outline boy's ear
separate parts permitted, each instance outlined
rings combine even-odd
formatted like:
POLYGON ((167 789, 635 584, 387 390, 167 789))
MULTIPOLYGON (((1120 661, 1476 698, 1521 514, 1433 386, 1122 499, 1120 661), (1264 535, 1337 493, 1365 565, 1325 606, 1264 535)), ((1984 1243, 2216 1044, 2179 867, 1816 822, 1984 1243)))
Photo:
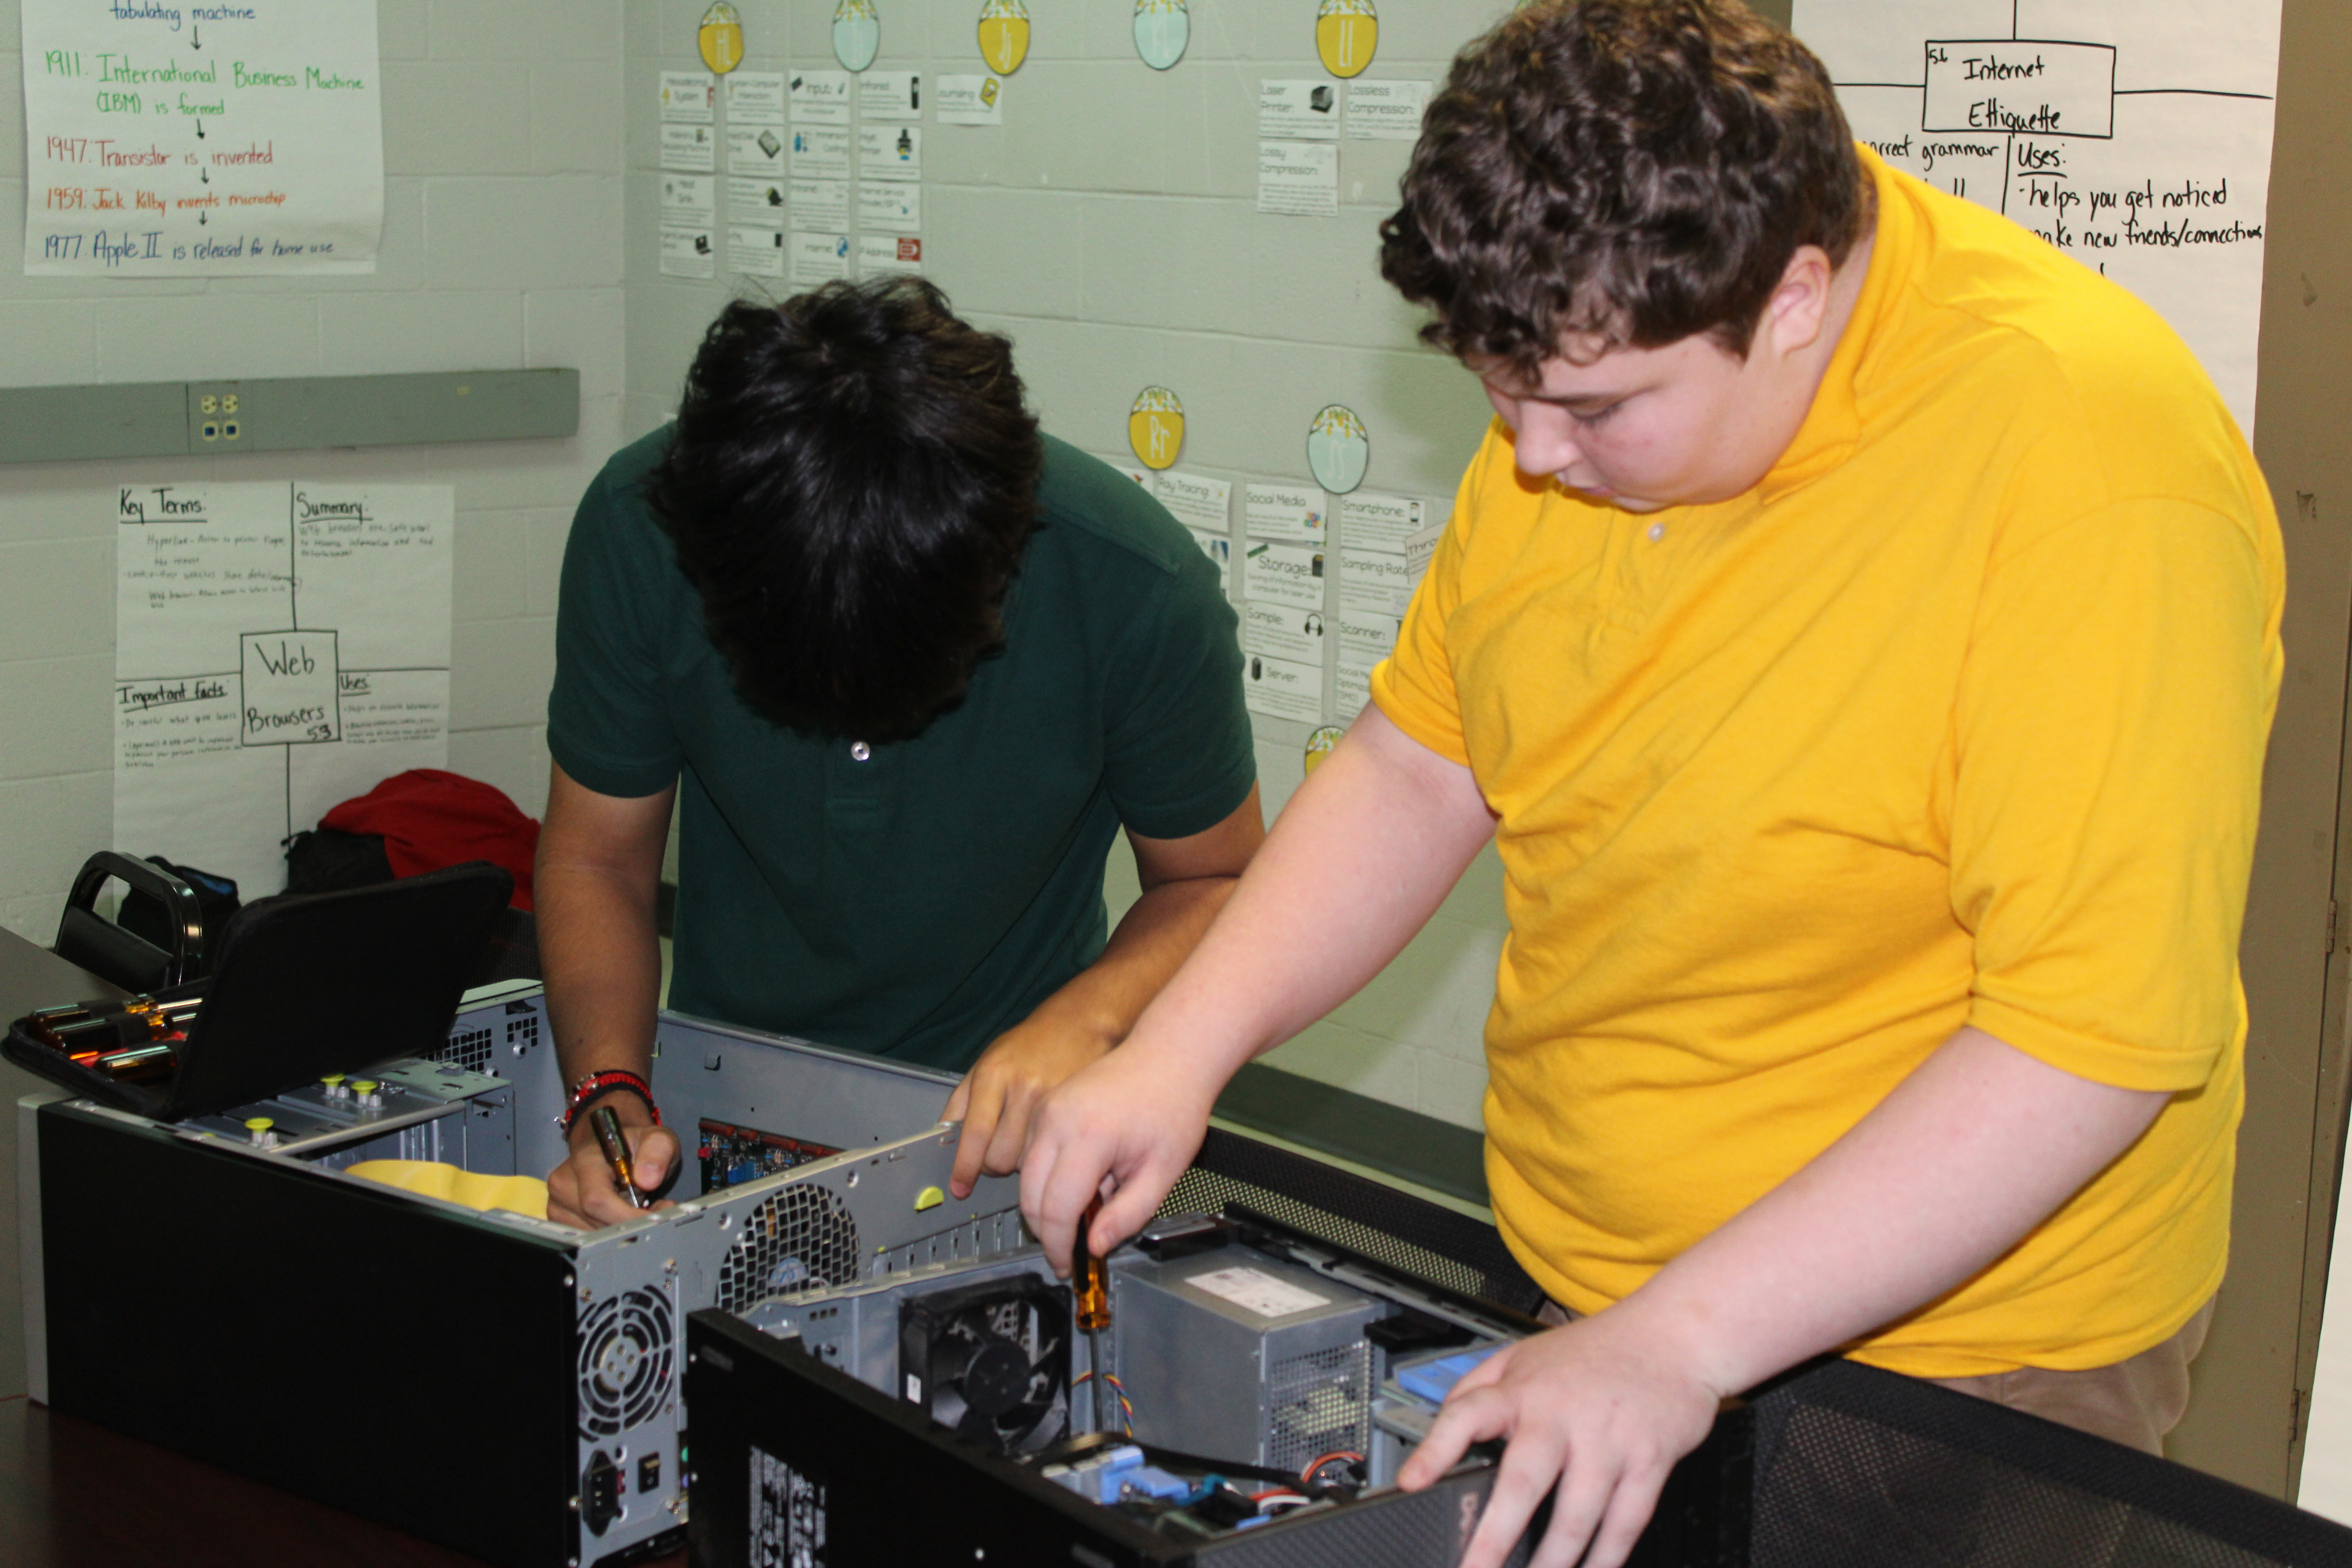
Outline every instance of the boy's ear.
POLYGON ((1823 248, 1808 243, 1796 248, 1766 307, 1760 331, 1769 335, 1777 353, 1783 356, 1810 348, 1819 337, 1828 316, 1830 294, 1835 270, 1823 248))

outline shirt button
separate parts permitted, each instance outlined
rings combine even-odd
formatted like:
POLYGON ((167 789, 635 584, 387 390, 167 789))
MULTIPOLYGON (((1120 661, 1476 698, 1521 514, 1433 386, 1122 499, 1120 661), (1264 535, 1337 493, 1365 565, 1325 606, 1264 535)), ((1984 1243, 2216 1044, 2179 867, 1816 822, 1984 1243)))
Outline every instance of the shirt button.
POLYGON ((853 760, 861 763, 869 760, 872 753, 870 746, 863 741, 856 741, 851 743, 849 751, 853 760))
POLYGON ((1654 522, 1647 529, 1647 536, 1653 542, 1663 539, 1665 531, 1663 522, 1654 522))

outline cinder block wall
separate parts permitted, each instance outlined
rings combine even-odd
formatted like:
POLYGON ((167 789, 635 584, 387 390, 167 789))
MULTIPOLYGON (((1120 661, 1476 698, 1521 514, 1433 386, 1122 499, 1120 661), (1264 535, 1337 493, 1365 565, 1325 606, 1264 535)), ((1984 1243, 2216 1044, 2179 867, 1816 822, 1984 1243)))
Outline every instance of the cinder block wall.
MULTIPOLYGON (((608 452, 666 419, 702 326, 744 279, 687 283, 658 273, 656 72, 689 68, 704 0, 381 0, 388 211, 377 275, 271 283, 31 279, 0 261, 0 385, 567 364, 583 373, 583 432, 571 442, 0 468, 0 923, 46 942, 72 868, 110 838, 111 486, 121 481, 275 479, 304 475, 454 483, 459 510, 451 763, 541 810, 555 574, 573 502, 608 452)), ((927 268, 971 316, 1016 340, 1023 371, 1050 429, 1093 452, 1123 454, 1129 404, 1146 384, 1175 387, 1188 410, 1181 468, 1234 480, 1305 480, 1307 421, 1327 402, 1353 406, 1372 432, 1366 490, 1421 495, 1442 515, 1486 412, 1469 377, 1412 340, 1417 319, 1377 277, 1373 246, 1410 144, 1342 141, 1340 216, 1328 220, 1255 212, 1257 80, 1319 77, 1310 0, 1194 0, 1187 56, 1163 74, 1136 58, 1124 0, 1030 0, 1034 47, 1008 88, 1003 128, 944 127, 925 109, 924 240, 927 268)), ((1488 853, 1423 934, 1370 989, 1272 1058, 1279 1066, 1473 1126, 1485 1084, 1479 1037, 1501 939, 1500 872, 1488 853)), ((883 0, 879 68, 977 71, 977 0, 883 0)), ((1387 6, 1371 78, 1441 78, 1452 52, 1502 8, 1474 5, 1387 6)), ((829 68, 832 0, 742 0, 751 68, 829 68)), ((23 195, 19 61, 0 54, 0 258, 20 254, 23 195)), ((1297 787, 1307 726, 1260 717, 1257 747, 1270 814, 1297 787)), ((16 0, 0 0, 0 50, 19 38, 16 0)), ((1122 863, 1109 879, 1116 908, 1132 892, 1122 863)))
MULTIPOLYGON (((1171 71, 1152 71, 1136 56, 1129 0, 1028 0, 1033 42, 1025 63, 1005 81, 1003 127, 943 126, 927 105, 937 75, 983 71, 975 37, 981 0, 878 0, 882 41, 873 68, 924 71, 922 239, 925 270, 969 317, 1014 340, 1024 377, 1049 430, 1087 450, 1125 460, 1129 405, 1147 384, 1175 389, 1187 413, 1180 469, 1234 481, 1235 541, 1244 480, 1311 483, 1304 443, 1316 410, 1340 402, 1364 416, 1372 444, 1364 491, 1423 496, 1442 518, 1489 412, 1472 378, 1414 339, 1420 318, 1377 275, 1377 225, 1392 207, 1410 142, 1342 140, 1339 217, 1282 217, 1255 212, 1260 79, 1331 79, 1314 54, 1315 0, 1192 0, 1188 52, 1171 71)), ((1467 1125, 1477 1125, 1485 1081, 1481 1037, 1504 930, 1500 867, 1487 850, 1424 933, 1365 993, 1269 1058, 1275 1065, 1467 1125)), ((658 71, 700 68, 694 44, 705 0, 631 0, 626 11, 628 435, 664 422, 703 326, 731 294, 782 296, 793 284, 730 274, 724 253, 724 152, 720 155, 719 277, 709 282, 662 277, 658 258, 658 71)), ((1441 79, 1454 50, 1508 9, 1497 0, 1382 5, 1378 49, 1365 78, 1441 79)), ((830 47, 834 0, 745 0, 746 69, 838 68, 830 47)), ((1269 815, 1300 781, 1307 725, 1260 716, 1254 722, 1269 815)), ((1115 913, 1132 894, 1132 871, 1118 856, 1109 880, 1115 913)))
POLYGON ((451 766, 495 784, 536 815, 545 797, 544 698, 551 668, 555 572, 573 502, 622 431, 625 302, 622 250, 622 0, 379 0, 387 207, 378 270, 373 276, 282 280, 27 279, 21 270, 24 159, 17 0, 0 0, 0 385, 552 366, 583 373, 583 429, 570 441, 0 468, 0 923, 47 942, 74 868, 110 839, 112 742, 108 702, 113 673, 112 487, 121 482, 278 480, 299 476, 454 484, 457 509, 451 766))

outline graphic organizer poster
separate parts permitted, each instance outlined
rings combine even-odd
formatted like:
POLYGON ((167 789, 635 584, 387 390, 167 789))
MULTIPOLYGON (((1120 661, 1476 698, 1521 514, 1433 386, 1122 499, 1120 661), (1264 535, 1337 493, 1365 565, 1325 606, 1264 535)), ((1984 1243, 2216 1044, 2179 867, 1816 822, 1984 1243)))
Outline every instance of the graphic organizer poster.
POLYGON ((2011 218, 2129 289, 2161 313, 2199 355, 2244 430, 2253 428, 2263 261, 2280 24, 2279 0, 2213 0, 2196 5, 2134 0, 1795 0, 1794 28, 1828 67, 1854 133, 1895 166, 2011 218))
POLYGON ((28 274, 168 277, 373 272, 381 232, 383 184, 375 0, 251 0, 247 4, 193 5, 175 0, 20 0, 26 158, 25 268, 28 274))
POLYGON ((339 803, 405 769, 446 767, 455 491, 446 486, 364 487, 295 483, 118 488, 114 843, 235 878, 247 898, 279 890, 284 879, 282 841, 339 803))

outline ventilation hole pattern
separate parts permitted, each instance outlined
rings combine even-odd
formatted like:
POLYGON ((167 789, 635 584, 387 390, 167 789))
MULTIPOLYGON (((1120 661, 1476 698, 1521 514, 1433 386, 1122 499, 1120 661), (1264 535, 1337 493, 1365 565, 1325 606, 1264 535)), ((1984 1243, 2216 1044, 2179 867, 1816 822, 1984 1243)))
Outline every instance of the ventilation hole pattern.
POLYGON ((640 1288, 596 1302, 581 1320, 578 1369, 580 1431, 588 1440, 614 1436, 659 1414, 671 1396, 675 1370, 675 1316, 665 1293, 640 1288))
POLYGON ((760 1204, 742 1222, 742 1234, 722 1261, 715 1304, 723 1310, 739 1311, 760 1300, 846 1284, 859 1277, 860 1252, 856 1224, 840 1197, 830 1190, 812 1185, 787 1186, 760 1204))
POLYGON ((467 1071, 479 1073, 488 1071, 492 1055, 494 1036, 492 1030, 486 1026, 460 1032, 453 1031, 445 1046, 436 1055, 435 1059, 445 1064, 456 1066, 467 1071))
POLYGON ((1370 1347, 1360 1340, 1354 1344, 1309 1352, 1278 1361, 1269 1372, 1267 1396, 1270 1426, 1266 1462, 1275 1468, 1296 1473, 1315 1458, 1337 1451, 1370 1452, 1370 1347))
POLYGON ((511 1055, 520 1057, 538 1043, 540 1036, 540 1018, 538 1014, 531 1013, 509 1019, 505 1026, 505 1041, 511 1055))
POLYGON ((1488 1273, 1398 1238, 1370 1225, 1295 1200, 1280 1193, 1195 1166, 1183 1173, 1159 1210, 1160 1215, 1230 1213, 1232 1205, 1372 1258, 1413 1278, 1469 1296, 1517 1304, 1501 1297, 1488 1273))

